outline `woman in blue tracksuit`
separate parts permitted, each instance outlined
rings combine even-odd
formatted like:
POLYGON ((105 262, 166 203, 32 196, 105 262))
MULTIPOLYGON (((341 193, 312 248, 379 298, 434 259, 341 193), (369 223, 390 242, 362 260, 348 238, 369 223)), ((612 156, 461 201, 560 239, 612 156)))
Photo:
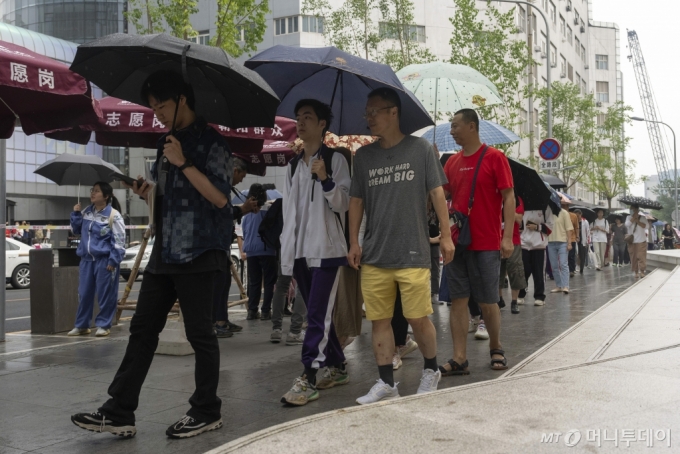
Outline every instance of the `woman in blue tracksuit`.
POLYGON ((90 191, 91 205, 81 212, 80 204, 75 205, 71 217, 71 228, 74 233, 82 235, 76 254, 81 257, 79 275, 79 305, 76 317, 75 328, 67 334, 73 336, 88 334, 93 312, 95 292, 98 298, 100 311, 96 318, 97 336, 108 336, 116 312, 119 274, 119 266, 125 254, 125 226, 118 201, 114 196, 112 186, 105 182, 97 182, 90 191))

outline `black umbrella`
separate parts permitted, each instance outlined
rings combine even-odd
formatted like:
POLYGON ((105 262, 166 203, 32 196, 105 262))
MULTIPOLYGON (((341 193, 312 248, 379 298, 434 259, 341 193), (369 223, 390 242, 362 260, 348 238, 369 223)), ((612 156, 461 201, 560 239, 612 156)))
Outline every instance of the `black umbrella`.
MULTIPOLYGON (((545 210, 550 206, 554 212, 553 205, 550 203, 551 191, 542 180, 536 170, 510 158, 508 158, 513 177, 514 183, 515 195, 521 197, 524 204, 525 210, 545 210)), ((454 153, 443 153, 440 160, 443 166, 454 153)), ((559 213, 559 207, 557 207, 557 214, 559 213)))
POLYGON ((664 209, 660 203, 644 197, 626 196, 619 198, 619 202, 627 205, 636 206, 640 208, 660 210, 664 209))
POLYGON ((305 48, 277 45, 262 52, 245 62, 246 67, 253 69, 265 79, 281 99, 281 104, 278 111, 279 115, 294 118, 294 108, 299 99, 314 98, 331 106, 334 118, 330 126, 330 131, 338 135, 359 135, 368 133, 367 123, 364 118, 367 96, 372 90, 385 87, 395 89, 400 99, 402 108, 400 121, 401 131, 408 134, 435 123, 415 95, 405 88, 393 70, 387 65, 367 60, 344 52, 334 47, 314 48, 305 48))
POLYGON ((586 219, 589 223, 592 223, 597 217, 597 216, 596 212, 589 208, 581 206, 570 206, 569 211, 573 212, 577 209, 581 211, 582 215, 582 217, 586 219))
POLYGON ((540 177, 547 183, 552 187, 556 189, 565 188, 567 187, 566 183, 557 177, 552 175, 546 174, 540 174, 540 177))
POLYGON ((208 122, 235 128, 254 126, 273 126, 279 101, 275 93, 259 75, 241 65, 220 48, 191 43, 166 34, 144 35, 112 34, 78 47, 71 69, 97 85, 108 94, 134 103, 146 105, 149 100, 141 99, 141 88, 147 77, 158 70, 171 70, 183 75, 186 82, 192 86, 196 97, 196 113, 205 118, 208 122))

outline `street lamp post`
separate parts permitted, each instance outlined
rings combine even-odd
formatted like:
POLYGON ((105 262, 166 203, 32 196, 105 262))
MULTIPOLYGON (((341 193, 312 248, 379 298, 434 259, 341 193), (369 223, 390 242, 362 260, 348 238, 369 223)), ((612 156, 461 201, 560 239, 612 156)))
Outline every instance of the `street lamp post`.
MULTIPOLYGON (((526 1, 512 0, 498 0, 496 1, 519 4, 524 4, 534 8, 542 17, 545 21, 546 29, 547 46, 546 51, 547 75, 547 82, 548 88, 550 91, 551 85, 551 68, 550 49, 551 44, 550 37, 550 28, 548 20, 545 14, 540 9, 535 7, 535 5, 526 1)), ((552 98, 549 91, 548 94, 546 110, 547 110, 547 137, 552 138, 553 121, 552 116, 552 98)))
POLYGON ((676 136, 672 127, 666 123, 661 121, 652 120, 648 120, 644 118, 640 117, 630 117, 631 120, 638 121, 656 123, 661 124, 669 128, 673 135, 673 141, 674 163, 674 188, 675 198, 674 202, 675 208, 675 214, 676 218, 675 223, 676 229, 680 222, 678 210, 678 186, 677 163, 676 136))

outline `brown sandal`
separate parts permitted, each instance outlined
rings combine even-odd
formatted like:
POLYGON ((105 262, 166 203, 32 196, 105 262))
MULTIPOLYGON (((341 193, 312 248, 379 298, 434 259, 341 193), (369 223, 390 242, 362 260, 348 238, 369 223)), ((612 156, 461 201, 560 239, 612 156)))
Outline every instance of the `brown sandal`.
POLYGON ((507 370, 508 368, 504 350, 498 349, 490 349, 491 362, 490 366, 492 370, 507 370), (501 359, 497 358, 493 358, 493 355, 501 355, 504 357, 501 359))
POLYGON ((442 376, 464 375, 468 375, 471 373, 468 369, 469 364, 467 359, 462 365, 450 358, 447 362, 451 368, 451 370, 446 370, 443 366, 439 366, 439 370, 442 376))

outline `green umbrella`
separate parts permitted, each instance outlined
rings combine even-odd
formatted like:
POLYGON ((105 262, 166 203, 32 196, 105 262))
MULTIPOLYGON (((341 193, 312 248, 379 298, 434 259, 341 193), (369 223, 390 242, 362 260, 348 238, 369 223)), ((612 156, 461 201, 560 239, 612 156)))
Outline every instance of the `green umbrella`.
POLYGON ((503 103, 497 88, 491 81, 479 72, 468 66, 436 62, 435 63, 417 64, 406 66, 396 73, 406 88, 413 92, 427 110, 436 120, 438 112, 455 112, 464 108, 476 108, 503 103))

